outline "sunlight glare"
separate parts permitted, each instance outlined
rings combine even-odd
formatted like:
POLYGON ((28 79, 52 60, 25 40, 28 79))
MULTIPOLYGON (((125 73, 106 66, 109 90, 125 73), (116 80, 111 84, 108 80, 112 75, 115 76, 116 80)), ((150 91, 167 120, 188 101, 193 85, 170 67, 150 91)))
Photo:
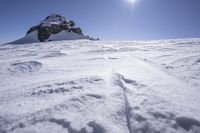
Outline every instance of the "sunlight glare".
POLYGON ((126 0, 129 5, 134 5, 137 1, 138 0, 126 0))

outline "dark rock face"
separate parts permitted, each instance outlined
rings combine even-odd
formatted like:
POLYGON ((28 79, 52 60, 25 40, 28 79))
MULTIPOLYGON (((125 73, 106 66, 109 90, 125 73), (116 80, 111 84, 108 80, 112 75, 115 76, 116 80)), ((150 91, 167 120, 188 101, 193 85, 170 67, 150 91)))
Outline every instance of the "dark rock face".
POLYGON ((63 31, 77 33, 75 34, 83 35, 82 30, 81 31, 80 27, 75 27, 75 22, 71 20, 67 20, 62 16, 57 14, 53 14, 51 15, 46 17, 45 20, 42 21, 39 25, 35 26, 34 26, 28 30, 27 34, 28 34, 32 32, 37 30, 38 32, 38 40, 39 38, 40 42, 43 42, 49 38, 51 34, 55 34, 59 33, 63 31))

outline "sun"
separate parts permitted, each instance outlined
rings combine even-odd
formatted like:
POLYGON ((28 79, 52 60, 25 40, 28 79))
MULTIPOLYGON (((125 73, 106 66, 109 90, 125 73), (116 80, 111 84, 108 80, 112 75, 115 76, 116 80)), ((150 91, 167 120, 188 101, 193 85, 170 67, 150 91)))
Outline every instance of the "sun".
POLYGON ((125 0, 129 3, 127 4, 133 5, 138 1, 136 0, 125 0))

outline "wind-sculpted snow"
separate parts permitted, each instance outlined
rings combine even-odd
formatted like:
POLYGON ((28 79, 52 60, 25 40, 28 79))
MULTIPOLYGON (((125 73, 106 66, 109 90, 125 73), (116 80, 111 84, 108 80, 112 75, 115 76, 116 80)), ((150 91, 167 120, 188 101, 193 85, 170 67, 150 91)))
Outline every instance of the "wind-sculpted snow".
POLYGON ((42 68, 42 64, 40 62, 34 61, 29 61, 25 62, 19 62, 11 64, 10 68, 7 69, 13 74, 17 74, 28 73, 33 73, 38 71, 42 68))
POLYGON ((137 41, 133 42, 113 42, 91 41, 63 41, 17 45, 0 45, 0 133, 58 133, 62 132, 71 133, 200 133, 200 53, 200 39, 184 39, 180 40, 137 41))

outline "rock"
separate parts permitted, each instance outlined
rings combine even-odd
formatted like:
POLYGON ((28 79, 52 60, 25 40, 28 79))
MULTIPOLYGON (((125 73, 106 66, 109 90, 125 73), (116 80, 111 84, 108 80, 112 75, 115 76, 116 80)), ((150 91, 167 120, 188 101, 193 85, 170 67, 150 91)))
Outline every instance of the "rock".
POLYGON ((57 14, 53 14, 48 16, 41 22, 41 23, 36 26, 31 27, 28 31, 27 34, 31 34, 30 33, 37 30, 38 32, 38 38, 40 42, 43 42, 49 39, 49 37, 53 34, 57 34, 63 31, 77 33, 75 34, 83 35, 82 31, 80 27, 75 27, 75 22, 71 20, 66 20, 65 17, 62 16, 57 14))
POLYGON ((71 40, 78 40, 82 39, 93 40, 100 40, 87 36, 84 35, 80 27, 77 27, 74 21, 70 20, 68 20, 64 17, 58 14, 52 14, 48 16, 42 21, 37 25, 30 28, 27 32, 25 36, 19 39, 8 43, 9 44, 23 44, 32 43, 45 42, 54 41, 71 40))

